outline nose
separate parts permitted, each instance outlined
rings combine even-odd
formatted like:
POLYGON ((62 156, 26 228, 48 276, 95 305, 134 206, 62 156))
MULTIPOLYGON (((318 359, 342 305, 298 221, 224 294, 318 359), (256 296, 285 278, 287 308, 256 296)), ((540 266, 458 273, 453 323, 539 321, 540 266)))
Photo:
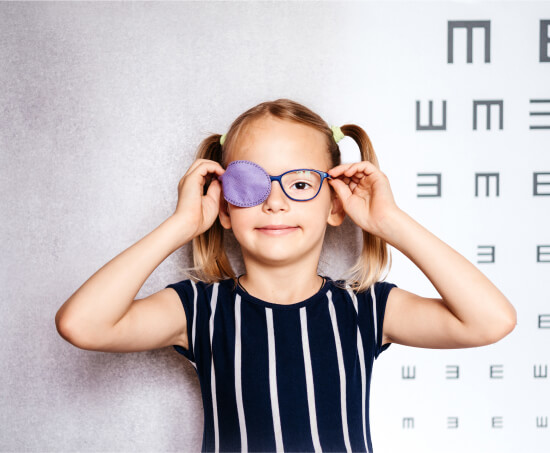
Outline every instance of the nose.
POLYGON ((289 206, 289 200, 283 191, 281 185, 277 180, 272 181, 270 194, 263 204, 263 209, 267 211, 274 211, 287 210, 289 206))

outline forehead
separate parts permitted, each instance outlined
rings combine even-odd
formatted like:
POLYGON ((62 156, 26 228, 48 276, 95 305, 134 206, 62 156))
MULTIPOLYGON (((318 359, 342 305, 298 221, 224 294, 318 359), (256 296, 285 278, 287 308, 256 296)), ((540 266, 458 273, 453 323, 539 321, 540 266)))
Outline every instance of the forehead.
POLYGON ((266 117, 253 121, 244 128, 239 135, 238 141, 234 144, 230 154, 228 164, 235 160, 247 160, 256 163, 264 168, 268 173, 275 175, 291 169, 302 168, 310 168, 322 170, 328 170, 330 166, 330 159, 324 134, 312 127, 292 121, 270 117, 266 117))

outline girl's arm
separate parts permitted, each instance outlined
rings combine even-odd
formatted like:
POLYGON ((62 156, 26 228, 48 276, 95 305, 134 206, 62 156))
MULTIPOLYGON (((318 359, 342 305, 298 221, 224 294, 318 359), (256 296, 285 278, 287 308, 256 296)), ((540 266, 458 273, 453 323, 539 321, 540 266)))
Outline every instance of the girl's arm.
POLYGON ((426 348, 459 348, 481 346, 496 342, 512 331, 516 324, 516 311, 503 294, 468 260, 427 230, 396 206, 387 176, 369 161, 363 161, 352 164, 343 164, 328 171, 334 179, 329 180, 341 201, 346 212, 362 229, 379 237, 398 249, 416 264, 432 283, 442 298, 425 298, 398 288, 393 288, 388 295, 383 328, 383 344, 390 342, 426 348))
POLYGON ((442 297, 441 299, 430 299, 421 297, 398 288, 393 288, 388 297, 383 329, 385 341, 414 346, 429 348, 456 348, 480 346, 493 343, 501 339, 513 330, 516 324, 516 311, 508 300, 483 273, 464 257, 430 232, 404 212, 398 208, 383 220, 381 238, 405 254, 428 278, 442 297))
POLYGON ((58 332, 69 342, 84 349, 119 352, 124 352, 153 349, 173 344, 187 345, 187 331, 185 314, 178 296, 172 288, 166 288, 144 299, 134 300, 141 287, 154 270, 173 252, 209 228, 218 216, 221 191, 220 181, 214 179, 204 194, 204 187, 209 174, 221 175, 225 171, 218 162, 197 158, 180 181, 178 187, 178 202, 175 213, 150 233, 107 263, 86 281, 58 310, 55 319, 58 332))
POLYGON ((182 335, 185 324, 184 314, 177 297, 169 298, 168 292, 172 289, 166 289, 144 300, 135 301, 134 298, 149 276, 169 255, 192 239, 192 234, 184 221, 176 216, 171 216, 151 232, 107 263, 88 279, 59 309, 55 318, 57 329, 61 336, 74 345, 84 349, 119 352, 160 347, 162 343, 177 344, 180 340, 176 337, 182 335), (128 326, 127 317, 120 325, 124 333, 115 334, 115 327, 132 309, 133 326, 128 326), (143 345, 150 344, 150 348, 144 347, 133 349, 139 336, 143 345))

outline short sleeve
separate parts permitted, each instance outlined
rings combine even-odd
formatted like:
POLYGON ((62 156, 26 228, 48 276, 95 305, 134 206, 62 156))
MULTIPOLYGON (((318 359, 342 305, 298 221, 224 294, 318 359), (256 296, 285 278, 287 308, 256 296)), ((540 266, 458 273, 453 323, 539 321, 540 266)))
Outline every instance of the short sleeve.
POLYGON ((178 294, 185 312, 187 327, 188 343, 189 349, 186 349, 179 345, 173 345, 176 351, 183 355, 196 366, 195 349, 197 304, 197 288, 194 282, 190 280, 186 280, 176 283, 167 285, 166 288, 173 288, 178 294))
POLYGON ((384 317, 385 313, 387 299, 391 289, 398 286, 395 284, 381 281, 374 284, 374 296, 372 299, 372 292, 370 289, 369 291, 371 295, 373 305, 373 319, 375 327, 375 334, 376 342, 374 352, 374 358, 377 359, 380 353, 386 350, 392 343, 388 343, 382 346, 384 317))

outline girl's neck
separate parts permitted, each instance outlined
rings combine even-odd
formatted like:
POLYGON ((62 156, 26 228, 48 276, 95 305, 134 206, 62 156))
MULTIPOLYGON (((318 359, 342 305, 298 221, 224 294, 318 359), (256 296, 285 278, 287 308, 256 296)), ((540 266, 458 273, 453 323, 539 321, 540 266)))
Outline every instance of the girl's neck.
POLYGON ((281 270, 272 270, 267 273, 252 269, 248 272, 240 277, 239 281, 244 290, 252 296, 267 302, 286 305, 300 302, 309 298, 318 292, 321 288, 324 281, 322 277, 315 273, 296 272, 289 270, 285 272, 281 270))

